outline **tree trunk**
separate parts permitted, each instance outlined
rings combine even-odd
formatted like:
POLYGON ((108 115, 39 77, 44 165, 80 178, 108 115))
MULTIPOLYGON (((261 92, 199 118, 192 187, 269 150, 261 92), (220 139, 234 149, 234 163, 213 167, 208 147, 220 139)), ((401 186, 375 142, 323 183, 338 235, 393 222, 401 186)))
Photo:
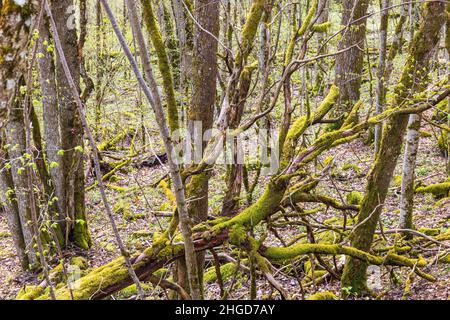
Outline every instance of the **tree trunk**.
MULTIPOLYGON (((214 112, 214 106, 216 98, 216 83, 218 75, 217 60, 218 43, 213 37, 196 26, 194 33, 193 67, 192 74, 192 98, 188 113, 188 128, 195 149, 201 147, 201 151, 194 150, 195 154, 203 158, 203 152, 206 142, 202 139, 205 131, 212 128, 214 112)), ((187 185, 187 194, 191 201, 188 208, 190 216, 196 224, 206 220, 208 215, 208 190, 209 172, 204 172, 200 174, 193 176, 187 185)), ((212 0, 195 0, 195 7, 196 19, 201 26, 212 34, 218 37, 219 33, 219 2, 212 0)), ((198 269, 200 285, 203 283, 204 253, 196 255, 200 265, 198 269)))
MULTIPOLYGON (((406 138, 406 144, 403 162, 402 178, 401 183, 400 216, 400 229, 413 229, 413 212, 414 184, 416 159, 418 150, 420 135, 419 131, 421 123, 421 115, 413 114, 409 116, 408 128, 406 138)), ((410 239, 411 235, 412 234, 406 233, 403 235, 410 239)))
POLYGON ((141 0, 141 4, 143 11, 144 21, 152 44, 155 49, 158 60, 158 65, 163 81, 163 85, 167 106, 167 111, 169 128, 172 133, 176 131, 180 128, 179 120, 179 111, 176 103, 172 69, 167 52, 164 40, 160 32, 160 28, 156 19, 152 4, 150 0, 141 0))
POLYGON ((339 45, 339 51, 354 46, 354 47, 336 57, 335 68, 335 84, 340 88, 340 97, 336 109, 337 117, 345 113, 349 113, 354 105, 360 99, 360 91, 363 66, 364 53, 366 30, 366 25, 367 19, 362 17, 366 16, 369 3, 369 0, 343 0, 343 6, 342 25, 347 27, 343 32, 339 45))
POLYGON ((0 133, 0 168, 2 169, 0 175, 0 202, 5 212, 8 225, 13 241, 16 252, 22 269, 25 270, 29 268, 29 260, 26 251, 26 246, 22 230, 22 225, 17 204, 15 200, 15 193, 10 170, 6 168, 6 159, 8 159, 8 155, 4 149, 3 133, 0 133))
POLYGON ((64 230, 64 224, 61 218, 65 212, 64 207, 65 189, 64 174, 60 166, 62 162, 62 157, 57 153, 61 146, 59 117, 58 100, 55 76, 55 70, 53 52, 50 48, 52 41, 49 29, 48 21, 44 18, 40 26, 39 31, 40 36, 39 41, 39 49, 40 57, 38 58, 39 74, 39 80, 41 88, 43 111, 44 134, 46 144, 45 151, 51 177, 52 185, 54 189, 54 195, 59 199, 56 202, 58 211, 61 230, 64 230))
MULTIPOLYGON (((253 43, 257 33, 258 27, 263 16, 267 9, 267 6, 271 6, 268 1, 260 0, 254 0, 248 16, 242 31, 241 49, 237 54, 233 70, 228 86, 225 99, 229 101, 230 107, 226 116, 226 123, 229 128, 233 129, 239 127, 244 110, 248 93, 250 88, 252 73, 256 66, 254 65, 245 65, 253 47, 253 43)), ((234 138, 233 141, 226 141, 230 143, 232 163, 229 167, 227 173, 227 190, 223 201, 223 205, 221 215, 225 216, 234 214, 239 202, 243 179, 243 167, 240 146, 234 138)))
MULTIPOLYGON (((387 9, 390 5, 390 0, 380 0, 380 6, 382 11, 380 21, 380 52, 378 70, 377 75, 376 98, 376 113, 379 114, 383 111, 385 104, 385 100, 386 96, 385 91, 386 89, 385 84, 385 80, 384 76, 386 67, 387 39, 389 16, 389 10, 387 9)), ((381 138, 382 125, 378 123, 375 127, 375 134, 374 138, 375 150, 375 155, 378 151, 381 138)))
MULTIPOLYGON (((408 115, 395 115, 389 121, 384 130, 379 153, 377 154, 376 161, 369 175, 365 193, 358 218, 359 223, 364 222, 355 229, 352 238, 352 246, 365 251, 369 250, 373 240, 374 234, 382 209, 399 155, 401 151, 401 147, 408 120, 408 115)), ((423 8, 423 20, 419 30, 409 48, 409 54, 398 85, 395 90, 395 97, 392 102, 392 106, 401 106, 407 103, 411 92, 417 93, 424 90, 424 80, 428 77, 429 60, 433 49, 439 41, 439 34, 445 18, 444 4, 439 2, 431 2, 425 4, 423 8)), ((367 291, 366 276, 367 263, 356 259, 349 258, 346 262, 342 278, 342 287, 350 287, 352 292, 361 293, 367 291)))
POLYGON ((20 6, 11 0, 0 2, 0 46, 2 50, 0 54, 0 138, 2 145, 9 145, 8 149, 2 149, 1 166, 1 198, 4 203, 3 207, 6 211, 8 223, 23 267, 32 269, 38 265, 38 261, 34 247, 34 237, 32 226, 30 197, 28 195, 32 188, 29 184, 28 173, 24 168, 29 160, 25 153, 25 127, 21 94, 18 89, 24 84, 24 79, 27 69, 27 47, 30 30, 26 22, 36 7, 36 2, 32 1, 20 6), (10 162, 6 163, 5 155, 9 156, 10 162), (8 165, 11 169, 4 167, 8 165))
POLYGON ((35 242, 34 239, 34 234, 32 226, 31 205, 29 193, 33 191, 33 186, 29 185, 28 170, 25 170, 28 160, 24 156, 26 152, 25 139, 25 125, 22 104, 22 100, 18 95, 18 88, 24 84, 23 80, 17 83, 16 92, 9 106, 9 116, 6 128, 6 141, 8 145, 13 146, 8 149, 8 154, 10 158, 11 172, 13 187, 17 201, 19 215, 22 227, 23 236, 28 254, 28 258, 32 270, 38 266, 38 261, 34 247, 35 242))
MULTIPOLYGON (((445 43, 447 58, 447 72, 449 73, 448 78, 450 83, 450 14, 448 14, 447 17, 445 33, 445 43)), ((446 166, 447 172, 447 174, 450 178, 450 133, 447 132, 447 168, 446 166)), ((450 96, 448 99, 448 104, 447 111, 448 115, 450 114, 450 96)), ((447 124, 450 128, 450 116, 449 116, 447 116, 447 124)))
MULTIPOLYGON (((61 141, 61 149, 64 150, 60 167, 64 175, 64 187, 65 195, 61 200, 63 215, 67 220, 65 228, 66 232, 66 241, 70 239, 79 247, 86 249, 91 246, 91 240, 87 225, 87 219, 85 209, 84 162, 82 156, 83 152, 76 151, 75 148, 84 146, 83 137, 83 129, 76 108, 76 103, 73 98, 69 84, 64 73, 59 56, 56 65, 56 75, 59 106, 61 141)), ((78 92, 80 92, 80 65, 78 53, 78 42, 75 24, 70 22, 73 21, 72 12, 69 8, 74 6, 73 0, 61 0, 57 1, 51 1, 51 8, 59 34, 65 35, 61 40, 62 47, 75 82, 78 92)))

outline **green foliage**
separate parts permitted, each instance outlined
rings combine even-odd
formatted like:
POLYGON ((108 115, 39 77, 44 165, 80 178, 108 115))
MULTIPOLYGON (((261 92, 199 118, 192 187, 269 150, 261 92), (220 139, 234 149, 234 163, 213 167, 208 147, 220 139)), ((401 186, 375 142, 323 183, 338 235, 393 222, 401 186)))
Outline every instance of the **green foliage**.
POLYGON ((360 192, 356 191, 351 191, 353 192, 348 193, 346 199, 348 204, 355 205, 360 205, 362 201, 364 196, 360 192))

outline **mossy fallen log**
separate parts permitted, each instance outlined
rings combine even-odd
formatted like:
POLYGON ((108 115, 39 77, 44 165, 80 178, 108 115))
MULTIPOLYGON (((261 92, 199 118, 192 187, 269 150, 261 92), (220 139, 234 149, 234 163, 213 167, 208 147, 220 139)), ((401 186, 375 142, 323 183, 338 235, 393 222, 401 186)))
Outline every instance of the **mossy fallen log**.
POLYGON ((261 248, 262 254, 267 258, 271 260, 282 261, 287 261, 295 259, 299 256, 313 253, 316 254, 322 254, 337 255, 341 254, 355 258, 373 265, 388 265, 403 266, 413 268, 419 276, 431 281, 435 281, 434 277, 424 273, 417 268, 427 267, 427 262, 424 258, 414 259, 408 258, 394 253, 388 252, 386 256, 377 256, 361 250, 351 247, 345 246, 338 244, 297 244, 289 247, 275 247, 261 248))
MULTIPOLYGON (((383 257, 373 255, 363 251, 341 245, 305 244, 300 244, 285 248, 268 247, 260 247, 259 252, 266 259, 278 261, 293 259, 299 256, 314 253, 318 254, 347 255, 360 259, 375 265, 388 265, 403 266, 414 268, 417 274, 429 280, 433 280, 433 277, 422 272, 418 268, 425 267, 428 263, 423 259, 412 259, 391 253, 383 257)), ((93 270, 79 280, 72 286, 74 299, 102 299, 132 284, 122 256, 105 265, 93 270)), ((137 275, 141 281, 147 281, 158 270, 168 263, 183 256, 184 248, 182 243, 171 243, 166 237, 161 236, 158 241, 140 255, 136 255, 131 259, 137 275)), ((222 227, 217 226, 215 235, 205 231, 195 237, 195 251, 201 251, 218 246, 228 240, 230 236, 229 227, 223 227, 224 223, 221 223, 222 227)), ((56 290, 56 299, 70 299, 70 292, 67 286, 56 290)), ((48 293, 44 293, 38 296, 35 292, 27 297, 39 299, 49 299, 48 293)))
POLYGON ((132 134, 133 130, 133 127, 127 127, 110 139, 101 143, 97 146, 97 149, 101 152, 107 151, 116 146, 119 142, 123 140, 132 134))
POLYGON ((325 291, 323 292, 319 292, 310 296, 307 300, 339 300, 337 296, 333 293, 329 291, 325 291))
POLYGON ((430 193, 437 198, 443 198, 449 196, 450 196, 450 181, 445 182, 421 187, 417 188, 416 191, 418 193, 430 193))

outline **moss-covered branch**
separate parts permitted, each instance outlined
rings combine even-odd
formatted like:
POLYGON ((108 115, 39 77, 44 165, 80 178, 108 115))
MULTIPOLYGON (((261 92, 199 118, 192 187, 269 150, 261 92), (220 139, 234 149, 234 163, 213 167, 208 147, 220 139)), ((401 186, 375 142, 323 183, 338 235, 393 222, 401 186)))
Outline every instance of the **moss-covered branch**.
MULTIPOLYGON (((349 256, 373 265, 390 265, 410 267, 415 269, 422 268, 427 266, 427 261, 423 259, 412 259, 392 253, 388 253, 385 257, 377 256, 361 250, 351 247, 345 246, 338 244, 307 244, 301 243, 288 247, 277 247, 261 248, 260 251, 266 258, 280 262, 292 260, 302 255, 312 254, 343 255, 349 256)), ((429 280, 434 279, 432 276, 421 272, 417 274, 429 280)))
POLYGON ((168 113, 168 122, 171 133, 179 129, 178 117, 178 113, 173 82, 173 77, 170 63, 166 49, 166 46, 161 34, 157 20, 153 10, 152 3, 150 0, 141 0, 142 7, 143 11, 144 21, 150 36, 151 41, 155 49, 158 60, 158 65, 163 81, 164 92, 166 96, 168 113))

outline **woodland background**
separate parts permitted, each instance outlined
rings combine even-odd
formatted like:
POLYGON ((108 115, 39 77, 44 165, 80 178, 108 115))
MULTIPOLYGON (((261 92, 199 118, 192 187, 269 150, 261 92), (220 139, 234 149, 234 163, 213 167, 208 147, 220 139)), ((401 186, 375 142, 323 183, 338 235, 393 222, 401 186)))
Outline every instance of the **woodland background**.
POLYGON ((449 299, 450 193, 450 109, 449 100, 450 6, 446 1, 366 0, 253 0, 73 1, 1 0, 0 7, 0 299, 443 299, 449 299), (279 149, 266 151, 278 159, 279 169, 267 175, 259 153, 249 154, 244 164, 224 165, 206 161, 221 158, 209 147, 223 145, 222 132, 275 131, 279 149), (220 133, 204 143, 203 162, 174 164, 172 147, 194 133, 193 122, 202 121, 203 129, 214 128, 220 133), (181 138, 170 137, 174 130, 185 129, 181 138))

